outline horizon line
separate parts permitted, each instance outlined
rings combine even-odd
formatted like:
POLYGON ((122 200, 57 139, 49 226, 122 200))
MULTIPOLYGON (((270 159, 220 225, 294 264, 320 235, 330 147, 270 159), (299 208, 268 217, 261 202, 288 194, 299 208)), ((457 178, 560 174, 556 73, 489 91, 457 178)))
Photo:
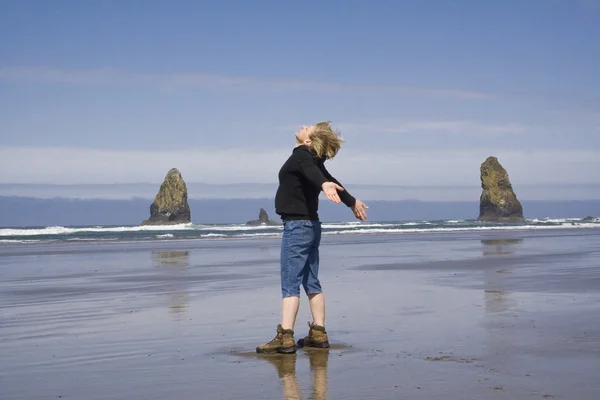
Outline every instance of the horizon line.
MULTIPOLYGON (((76 197, 63 197, 59 196, 49 197, 39 197, 16 195, 0 195, 0 199, 6 199, 10 198, 17 199, 30 199, 42 201, 60 200, 67 201, 103 201, 112 202, 116 201, 120 202, 135 201, 139 200, 148 201, 153 198, 137 197, 122 198, 76 197)), ((440 203, 480 203, 480 199, 466 200, 423 200, 415 198, 407 199, 395 199, 391 200, 379 199, 370 199, 365 202, 383 202, 387 203, 398 202, 440 203)), ((270 201, 274 201, 274 196, 272 197, 245 197, 223 198, 213 197, 215 198, 188 198, 188 202, 193 201, 270 201)), ((549 203, 568 202, 600 202, 600 196, 599 198, 583 199, 529 199, 523 198, 518 200, 522 203, 525 202, 545 202, 549 203)))
MULTIPOLYGON (((154 186, 162 184, 163 180, 153 182, 143 181, 132 182, 96 183, 30 183, 0 182, 0 186, 47 186, 64 187, 87 186, 98 186, 100 187, 113 186, 150 185, 154 186)), ((481 188, 481 184, 463 185, 407 185, 356 183, 345 183, 344 186, 356 186, 378 188, 408 188, 421 189, 432 188, 455 189, 468 189, 481 188)), ((189 181, 185 185, 200 185, 221 187, 228 186, 254 185, 273 186, 277 186, 278 182, 245 182, 223 183, 208 183, 196 181, 189 181)), ((566 187, 573 186, 600 187, 600 183, 580 183, 517 183, 518 186, 536 187, 566 187)), ((514 182, 510 183, 515 186, 514 182)))

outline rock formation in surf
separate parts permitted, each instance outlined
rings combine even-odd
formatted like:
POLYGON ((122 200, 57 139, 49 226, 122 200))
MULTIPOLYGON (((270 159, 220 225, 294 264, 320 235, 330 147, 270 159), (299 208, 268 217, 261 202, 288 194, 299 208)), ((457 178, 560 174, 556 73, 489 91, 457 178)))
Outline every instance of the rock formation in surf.
POLYGON ((188 195, 187 191, 187 187, 180 172, 176 168, 172 168, 167 174, 153 202, 150 207, 150 218, 142 222, 142 225, 169 225, 187 223, 191 223, 191 211, 187 199, 188 195))
POLYGON ((276 221, 270 220, 269 219, 267 212, 262 208, 261 208, 259 214, 259 216, 258 220, 252 220, 247 222, 246 225, 253 226, 264 225, 262 224, 269 225, 281 225, 281 223, 276 221))
POLYGON ((489 157, 480 165, 482 192, 480 199, 480 213, 477 221, 504 222, 516 222, 524 220, 522 206, 515 194, 511 185, 507 171, 501 165, 496 157, 489 157))

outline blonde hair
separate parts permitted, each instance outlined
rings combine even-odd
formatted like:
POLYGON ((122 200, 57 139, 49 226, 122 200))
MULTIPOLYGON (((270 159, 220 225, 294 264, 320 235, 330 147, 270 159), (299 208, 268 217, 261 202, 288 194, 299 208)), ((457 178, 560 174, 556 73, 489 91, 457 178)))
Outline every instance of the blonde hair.
POLYGON ((344 142, 339 131, 334 131, 331 126, 329 121, 325 122, 320 122, 314 125, 314 129, 310 134, 311 146, 319 158, 331 159, 335 157, 344 142))

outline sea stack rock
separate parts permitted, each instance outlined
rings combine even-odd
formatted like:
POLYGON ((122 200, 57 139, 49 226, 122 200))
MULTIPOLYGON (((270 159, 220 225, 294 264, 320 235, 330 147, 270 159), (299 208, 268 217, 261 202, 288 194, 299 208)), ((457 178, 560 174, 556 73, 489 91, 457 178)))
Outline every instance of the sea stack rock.
POLYGON ((267 213, 262 207, 259 212, 259 216, 258 220, 252 220, 247 222, 246 225, 252 226, 267 225, 282 225, 279 222, 270 220, 267 213))
POLYGON ((150 218, 142 222, 142 225, 167 225, 191 223, 191 211, 187 199, 188 195, 187 191, 187 187, 180 172, 176 168, 172 168, 167 174, 154 201, 150 207, 150 218))
POLYGON ((514 192, 507 172, 501 165, 496 157, 488 157, 482 164, 480 169, 481 175, 482 193, 480 199, 480 213, 477 221, 504 222, 517 222, 524 221, 522 205, 518 200, 514 192))

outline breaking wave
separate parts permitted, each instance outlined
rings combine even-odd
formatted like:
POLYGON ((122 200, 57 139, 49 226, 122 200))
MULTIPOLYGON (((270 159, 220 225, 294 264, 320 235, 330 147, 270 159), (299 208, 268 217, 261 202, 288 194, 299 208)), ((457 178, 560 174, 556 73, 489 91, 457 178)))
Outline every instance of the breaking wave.
MULTIPOLYGON (((205 225, 194 224, 182 224, 166 226, 106 226, 72 227, 55 226, 31 228, 0 228, 0 245, 26 244, 53 241, 80 241, 84 242, 103 241, 118 241, 186 239, 215 239, 277 237, 281 235, 283 226, 250 226, 239 224, 205 225)), ((580 218, 537 218, 518 223, 502 224, 478 222, 474 220, 459 220, 372 222, 363 223, 358 221, 322 224, 323 235, 342 234, 392 234, 431 233, 467 231, 516 230, 591 228, 600 228, 600 219, 596 218, 584 220, 580 218)))

